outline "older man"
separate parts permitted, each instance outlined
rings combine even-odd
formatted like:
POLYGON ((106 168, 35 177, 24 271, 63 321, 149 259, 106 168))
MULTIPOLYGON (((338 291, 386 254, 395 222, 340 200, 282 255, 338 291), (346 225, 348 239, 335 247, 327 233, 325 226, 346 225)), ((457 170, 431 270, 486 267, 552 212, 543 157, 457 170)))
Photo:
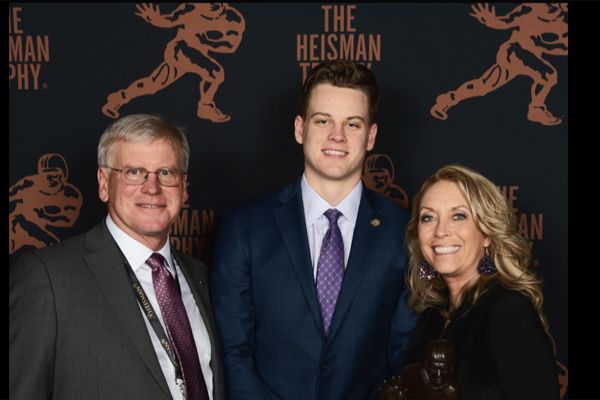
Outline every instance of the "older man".
POLYGON ((179 128, 161 116, 131 115, 114 122, 102 135, 98 149, 98 168, 99 196, 108 206, 108 217, 87 233, 47 248, 24 255, 9 272, 9 383, 10 399, 172 399, 188 399, 219 400, 225 398, 221 363, 208 292, 208 267, 170 247, 168 234, 170 227, 188 196, 186 186, 189 150, 186 138, 179 128))

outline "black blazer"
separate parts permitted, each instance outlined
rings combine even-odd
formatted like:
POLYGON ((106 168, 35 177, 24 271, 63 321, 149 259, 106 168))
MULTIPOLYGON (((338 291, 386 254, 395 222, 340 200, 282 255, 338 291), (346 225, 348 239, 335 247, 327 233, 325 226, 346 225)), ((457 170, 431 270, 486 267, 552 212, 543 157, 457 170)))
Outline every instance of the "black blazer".
POLYGON ((528 299, 518 292, 505 289, 496 279, 481 297, 475 306, 470 307, 464 304, 458 309, 448 327, 444 330, 445 318, 441 316, 439 308, 430 308, 420 315, 418 324, 405 352, 399 373, 407 364, 424 362, 426 355, 426 347, 432 341, 438 338, 446 339, 453 343, 456 353, 456 363, 454 377, 460 386, 463 400, 498 399, 514 400, 551 399, 559 399, 558 375, 551 342, 542 325, 538 315, 528 299))

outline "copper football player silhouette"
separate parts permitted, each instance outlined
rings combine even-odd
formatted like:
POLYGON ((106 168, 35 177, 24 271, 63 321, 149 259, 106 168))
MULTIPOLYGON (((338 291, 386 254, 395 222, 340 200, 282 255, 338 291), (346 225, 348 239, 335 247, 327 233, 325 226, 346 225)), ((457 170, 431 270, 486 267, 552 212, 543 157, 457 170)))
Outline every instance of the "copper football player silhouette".
POLYGON ((164 61, 148 76, 135 81, 126 89, 119 90, 109 95, 102 111, 107 117, 116 118, 120 115, 118 111, 121 107, 139 96, 153 94, 170 85, 187 73, 192 73, 200 76, 202 80, 199 85, 198 117, 216 122, 224 122, 229 120, 230 116, 222 113, 214 102, 214 96, 219 86, 224 80, 224 68, 208 53, 234 53, 242 40, 242 34, 245 29, 245 20, 237 10, 225 3, 183 3, 169 15, 162 15, 158 5, 137 5, 137 15, 156 27, 167 28, 177 28, 176 37, 168 43, 164 52, 164 61))
POLYGON ((559 55, 568 55, 568 3, 523 3, 505 16, 496 16, 495 9, 486 5, 472 6, 473 13, 469 14, 488 27, 501 30, 512 29, 512 34, 509 40, 500 46, 496 56, 496 63, 479 78, 466 82, 457 89, 438 96, 435 104, 430 111, 434 117, 445 121, 448 117, 448 110, 463 100, 474 97, 483 96, 501 87, 519 75, 525 75, 533 79, 530 102, 527 117, 531 121, 546 125, 556 125, 561 123, 561 118, 556 117, 547 109, 545 101, 551 89, 557 82, 557 71, 550 62, 543 58, 542 54, 559 55))
POLYGON ((68 168, 65 160, 60 154, 46 154, 38 160, 38 174, 24 177, 9 189, 9 255, 26 245, 40 248, 60 242, 56 235, 50 231, 48 227, 71 227, 78 218, 83 201, 82 193, 74 186, 67 182, 68 176, 68 168))
POLYGON ((397 185, 393 183, 395 176, 393 163, 389 156, 382 154, 375 154, 367 157, 364 163, 362 179, 366 187, 382 194, 403 208, 408 208, 409 200, 405 191, 397 185))

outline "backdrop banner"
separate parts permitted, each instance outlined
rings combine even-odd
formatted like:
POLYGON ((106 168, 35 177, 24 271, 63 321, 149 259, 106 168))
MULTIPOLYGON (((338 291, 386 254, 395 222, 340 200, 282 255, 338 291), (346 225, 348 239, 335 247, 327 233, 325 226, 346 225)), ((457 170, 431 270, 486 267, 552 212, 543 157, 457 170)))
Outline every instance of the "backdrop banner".
POLYGON ((554 342, 562 399, 568 398, 568 4, 271 4, 170 3, 138 4, 9 4, 9 265, 24 251, 51 245, 90 229, 106 216, 106 207, 98 197, 96 150, 101 133, 119 116, 141 113, 157 113, 185 126, 192 153, 188 179, 189 199, 171 229, 172 245, 210 265, 223 210, 293 183, 303 172, 303 151, 294 139, 294 120, 299 111, 300 88, 309 70, 319 63, 339 58, 353 59, 373 70, 381 89, 377 141, 364 163, 363 182, 405 208, 412 207, 412 198, 426 179, 442 166, 452 163, 464 164, 488 177, 507 198, 520 232, 530 243, 533 257, 532 268, 543 277, 546 313, 554 342))

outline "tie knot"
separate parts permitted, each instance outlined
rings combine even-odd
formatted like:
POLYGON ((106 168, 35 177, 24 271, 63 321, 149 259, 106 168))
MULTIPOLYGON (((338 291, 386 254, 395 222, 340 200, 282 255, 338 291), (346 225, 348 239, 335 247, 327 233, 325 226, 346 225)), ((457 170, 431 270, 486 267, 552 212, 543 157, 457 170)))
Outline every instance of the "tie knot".
POLYGON ((329 221, 331 225, 337 224, 337 222, 339 218, 342 214, 339 210, 335 209, 331 209, 327 210, 324 214, 329 221))
POLYGON ((151 270, 155 270, 163 266, 164 266, 164 258, 161 254, 157 253, 153 253, 149 259, 147 260, 147 264, 153 269, 151 270))

